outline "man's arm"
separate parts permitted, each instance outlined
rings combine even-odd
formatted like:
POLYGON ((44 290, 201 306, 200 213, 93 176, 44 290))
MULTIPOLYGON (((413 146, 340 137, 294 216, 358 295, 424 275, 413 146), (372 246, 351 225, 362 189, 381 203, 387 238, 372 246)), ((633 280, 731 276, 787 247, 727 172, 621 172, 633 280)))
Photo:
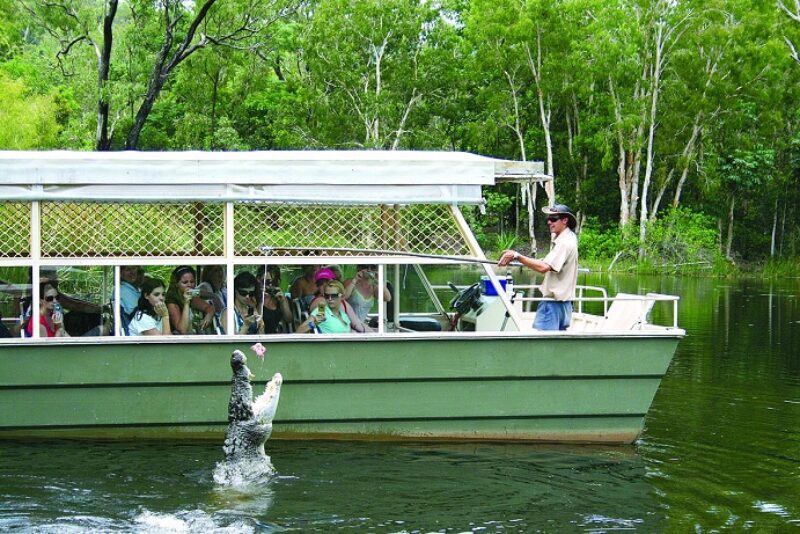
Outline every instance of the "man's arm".
POLYGON ((497 266, 506 266, 512 261, 517 261, 523 265, 536 271, 543 274, 552 270, 551 266, 543 261, 522 255, 512 250, 505 250, 501 256, 497 266))

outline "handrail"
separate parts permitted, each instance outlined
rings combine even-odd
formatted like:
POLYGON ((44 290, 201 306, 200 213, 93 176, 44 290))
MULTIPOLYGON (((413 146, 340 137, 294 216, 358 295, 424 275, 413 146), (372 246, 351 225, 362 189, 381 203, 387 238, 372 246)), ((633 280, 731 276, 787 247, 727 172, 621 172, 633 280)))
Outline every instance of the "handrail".
MULTIPOLYGON (((673 302, 673 328, 678 328, 678 308, 679 296, 654 293, 649 293, 645 295, 630 295, 608 297, 606 289, 598 286, 576 286, 576 290, 579 295, 572 301, 578 303, 578 313, 582 313, 582 302, 602 302, 604 309, 603 317, 607 317, 609 309, 608 302, 623 301, 628 301, 632 302, 641 301, 666 302, 673 302), (601 297, 586 297, 582 295, 584 290, 591 290, 600 292, 603 296, 601 297)), ((522 302, 529 302, 552 301, 555 299, 547 297, 530 297, 518 296, 515 301, 522 302)), ((513 289, 534 289, 540 287, 537 285, 515 285, 513 289)), ((432 289, 437 290, 441 290, 452 289, 447 285, 431 285, 432 289)), ((642 324, 646 324, 646 318, 647 312, 641 319, 642 324)), ((469 286, 456 286, 457 288, 462 289, 469 286)))
MULTIPOLYGON (((583 297, 580 302, 604 302, 604 316, 608 316, 608 302, 625 301, 634 302, 639 301, 668 302, 673 302, 673 328, 678 328, 678 306, 680 296, 651 293, 644 295, 621 296, 607 297, 583 297)), ((542 297, 521 297, 519 300, 531 302, 546 301, 550 301, 555 299, 542 297)), ((642 324, 646 324, 646 312, 642 318, 642 324)))
MULTIPOLYGON (((573 300, 578 303, 578 312, 582 314, 583 310, 582 302, 587 301, 583 295, 584 291, 595 291, 601 293, 604 299, 608 299, 607 289, 599 286, 577 285, 576 287, 577 297, 573 300)), ((541 285, 515 285, 515 289, 539 289, 541 285)), ((607 301, 604 301, 604 307, 603 314, 606 315, 608 311, 607 301)), ((531 302, 534 297, 522 297, 521 300, 531 302)), ((545 299, 549 301, 553 299, 545 299)))

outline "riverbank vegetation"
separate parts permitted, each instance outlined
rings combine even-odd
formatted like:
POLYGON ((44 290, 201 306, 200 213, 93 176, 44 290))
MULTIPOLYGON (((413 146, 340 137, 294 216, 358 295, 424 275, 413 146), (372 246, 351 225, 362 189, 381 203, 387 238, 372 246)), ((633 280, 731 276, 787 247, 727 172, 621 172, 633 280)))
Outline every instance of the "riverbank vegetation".
POLYGON ((351 148, 462 150, 511 159, 541 160, 554 181, 542 188, 510 183, 486 192, 486 213, 469 213, 485 246, 494 251, 510 247, 540 254, 548 238, 539 209, 554 200, 572 205, 580 222, 582 258, 605 269, 668 272, 716 272, 766 265, 764 273, 800 272, 800 203, 800 64, 800 13, 794 2, 619 0, 242 0, 160 1, 0 0, 0 149, 159 150, 241 150, 351 148))

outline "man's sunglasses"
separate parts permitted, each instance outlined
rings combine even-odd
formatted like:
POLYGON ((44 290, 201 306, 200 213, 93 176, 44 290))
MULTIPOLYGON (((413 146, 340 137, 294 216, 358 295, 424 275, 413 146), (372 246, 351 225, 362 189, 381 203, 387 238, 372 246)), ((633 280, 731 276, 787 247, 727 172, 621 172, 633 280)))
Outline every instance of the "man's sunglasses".
POLYGON ((562 219, 564 217, 558 216, 548 216, 547 219, 548 222, 556 222, 562 219))

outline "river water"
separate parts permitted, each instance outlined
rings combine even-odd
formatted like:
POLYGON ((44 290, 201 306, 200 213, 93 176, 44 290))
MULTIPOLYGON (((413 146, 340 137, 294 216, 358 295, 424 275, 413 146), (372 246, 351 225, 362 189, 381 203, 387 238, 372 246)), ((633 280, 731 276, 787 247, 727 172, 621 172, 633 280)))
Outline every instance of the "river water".
POLYGON ((211 472, 223 455, 219 443, 3 442, 0 448, 0 532, 280 532, 284 531, 419 532, 589 532, 634 531, 641 532, 800 531, 800 282, 629 277, 601 278, 582 275, 581 283, 603 284, 615 291, 676 293, 682 296, 680 322, 687 332, 648 415, 642 439, 632 447, 587 447, 516 444, 411 444, 268 441, 267 447, 279 476, 244 489, 215 487, 211 472))

